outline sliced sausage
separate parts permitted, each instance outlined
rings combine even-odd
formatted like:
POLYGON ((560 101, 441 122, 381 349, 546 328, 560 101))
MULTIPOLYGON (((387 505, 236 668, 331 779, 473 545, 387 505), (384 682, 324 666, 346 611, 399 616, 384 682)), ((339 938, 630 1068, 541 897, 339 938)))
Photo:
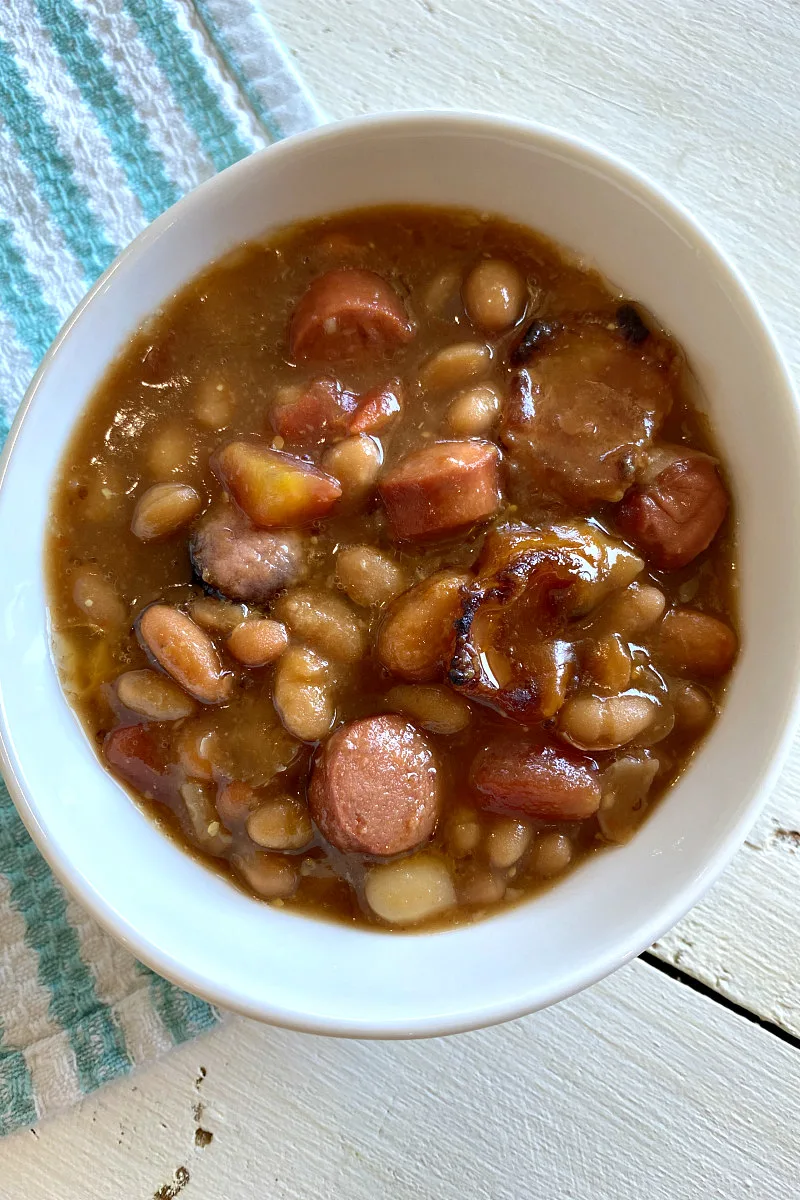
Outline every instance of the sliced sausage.
POLYGON ((141 725, 119 726, 107 735, 103 748, 106 761, 113 772, 146 798, 168 802, 176 799, 178 792, 178 779, 170 771, 165 748, 154 731, 141 725))
POLYGON ((359 397, 357 407, 350 421, 349 429, 352 434, 359 433, 375 434, 384 430, 402 411, 403 403, 402 383, 398 378, 370 390, 359 397))
POLYGON ((632 487, 624 498, 617 512, 617 524, 621 533, 644 553, 652 565, 661 570, 671 570, 685 566, 709 546, 719 529, 728 509, 728 496, 713 462, 704 456, 687 452, 667 465, 646 485, 632 487))
POLYGON ((440 786, 435 755, 426 738, 413 724, 393 713, 361 719, 340 728, 327 742, 315 762, 309 792, 309 804, 313 818, 328 841, 342 852, 356 852, 379 856, 389 856, 413 849, 431 836, 436 826, 440 808, 440 786))
POLYGON ((230 599, 250 604, 264 604, 277 591, 300 581, 306 574, 305 545, 302 537, 297 531, 271 532, 257 529, 232 505, 227 505, 225 510, 210 516, 197 528, 190 542, 190 556, 195 571, 206 588, 230 599))
POLYGON ((526 369, 516 372, 503 412, 500 433, 515 486, 523 504, 565 504, 586 512, 597 502, 618 502, 632 484, 643 454, 670 409, 672 398, 668 368, 639 346, 632 345, 617 333, 595 325, 558 332, 526 369))
POLYGON ((339 269, 328 272, 314 280, 298 303, 290 323, 289 344, 292 358, 331 361, 354 358, 365 352, 384 353, 407 343, 414 336, 414 328, 399 297, 390 284, 375 272, 358 269, 339 269))
POLYGON ((382 479, 379 488, 396 539, 429 538, 458 530, 491 517, 497 510, 501 501, 498 449, 491 443, 479 440, 434 443, 409 454, 382 479))
POLYGON ((471 767, 471 784, 479 794, 482 806, 492 811, 513 815, 518 814, 545 821, 582 820, 594 814, 600 806, 601 790, 596 763, 592 759, 568 747, 554 745, 540 740, 515 737, 499 739, 480 751, 471 767))
POLYGON ((212 469, 244 513, 258 528, 291 527, 304 525, 326 516, 341 495, 341 486, 337 480, 319 470, 306 460, 268 447, 255 441, 233 441, 224 446, 213 455, 211 461, 212 469))
POLYGON ((356 411, 358 400, 354 394, 344 389, 338 381, 330 378, 318 378, 298 390, 288 389, 278 397, 272 411, 271 422, 275 431, 289 443, 301 446, 309 446, 322 443, 332 437, 341 436, 347 432, 351 417, 356 411))

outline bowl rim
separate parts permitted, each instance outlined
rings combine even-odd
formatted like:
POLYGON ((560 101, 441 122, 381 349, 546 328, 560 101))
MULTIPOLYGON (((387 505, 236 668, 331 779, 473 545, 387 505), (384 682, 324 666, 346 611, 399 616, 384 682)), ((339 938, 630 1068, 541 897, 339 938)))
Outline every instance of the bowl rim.
MULTIPOLYGON (((800 717, 800 673, 796 673, 790 694, 785 697, 782 723, 748 805, 707 857, 704 870, 678 887, 670 902, 659 907, 639 925, 637 941, 622 951, 611 947, 595 959, 590 970, 573 969, 562 985, 545 996, 517 996, 488 1008, 473 1009, 461 1019, 433 1016, 411 1023, 400 1018, 380 1019, 348 1025, 335 1018, 296 1014, 269 1002, 251 1003, 229 990, 224 980, 212 979, 161 952, 136 928, 135 920, 113 909, 82 875, 78 875, 38 818, 36 801, 22 784, 8 724, 1 679, 0 684, 0 768, 21 819, 55 876, 105 930, 123 943, 139 960, 172 982, 224 1008, 280 1026, 306 1032, 354 1037, 399 1038, 435 1036, 491 1026, 554 1004, 595 983, 642 952, 682 918, 715 881, 736 852, 765 803, 787 757, 800 717)), ((141 253, 203 195, 230 186, 232 178, 253 169, 254 160, 273 159, 320 141, 333 142, 363 133, 433 131, 450 136, 461 131, 500 138, 507 134, 530 139, 551 154, 563 153, 627 190, 635 189, 639 199, 669 214, 672 224, 693 244, 701 243, 717 274, 747 313, 751 329, 771 361, 783 392, 775 395, 794 424, 795 443, 800 444, 800 401, 783 355, 757 298, 717 242, 682 204, 640 170, 584 138, 536 122, 476 111, 429 109, 362 115, 313 128, 257 151, 194 188, 146 227, 117 257, 71 312, 41 361, 24 395, 0 455, 0 491, 4 487, 11 457, 41 385, 73 328, 119 270, 141 253)), ((418 939, 436 934, 414 933, 418 939)))

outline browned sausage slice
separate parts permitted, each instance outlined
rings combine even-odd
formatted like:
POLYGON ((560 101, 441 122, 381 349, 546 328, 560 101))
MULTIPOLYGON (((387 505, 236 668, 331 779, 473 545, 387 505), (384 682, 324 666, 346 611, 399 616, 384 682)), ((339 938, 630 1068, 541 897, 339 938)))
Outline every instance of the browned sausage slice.
POLYGON ((461 529, 492 516, 499 507, 501 499, 500 486, 499 453, 493 443, 477 440, 437 442, 409 454, 382 479, 379 488, 395 537, 399 539, 430 538, 461 529))
POLYGON ((104 743, 104 753, 109 766, 115 774, 147 798, 167 802, 177 797, 177 778, 170 772, 164 748, 153 731, 140 725, 118 727, 108 734, 104 743))
POLYGON ((492 811, 514 815, 519 814, 545 821, 582 820, 594 814, 599 808, 601 796, 597 767, 593 760, 567 747, 522 737, 500 739, 482 750, 475 759, 471 771, 471 783, 481 797, 482 806, 492 811))
POLYGON ((403 406, 402 383, 398 378, 365 392, 359 399, 356 410, 350 422, 350 432, 374 434, 381 432, 401 411, 403 406))
POLYGON ((660 570, 671 570, 685 566, 709 546, 719 529, 728 509, 728 497, 713 462, 706 457, 688 452, 662 469, 648 485, 632 487, 618 508, 617 523, 620 532, 642 551, 653 566, 660 570))
POLYGON ((328 272, 314 280, 298 303, 290 324, 289 341, 291 358, 331 361, 354 358, 365 352, 384 353, 407 343, 414 336, 414 328, 398 295, 381 276, 372 271, 356 269, 339 269, 328 272))
POLYGON ((301 446, 310 446, 347 432, 351 416, 355 413, 358 403, 357 397, 343 388, 337 380, 326 378, 317 378, 296 392, 278 401, 272 411, 272 426, 287 442, 301 446))
POLYGON ((669 369, 642 347, 633 346, 619 334, 595 325, 580 329, 560 331, 528 368, 517 373, 502 411, 501 436, 514 483, 522 501, 529 505, 565 504, 587 512, 595 503, 619 501, 632 483, 645 450, 670 409, 672 400, 669 369))
POLYGON ((436 760, 429 742, 414 725, 397 715, 389 714, 363 718, 338 729, 322 749, 315 763, 309 793, 311 815, 326 839, 340 851, 389 856, 410 850, 427 840, 433 833, 440 810, 440 790, 436 760))
POLYGON ((227 505, 226 509, 208 517, 196 530, 190 542, 190 556, 195 571, 207 588, 228 598, 250 604, 264 604, 279 590, 300 581, 306 573, 305 542, 297 531, 271 532, 256 529, 233 505, 227 505))

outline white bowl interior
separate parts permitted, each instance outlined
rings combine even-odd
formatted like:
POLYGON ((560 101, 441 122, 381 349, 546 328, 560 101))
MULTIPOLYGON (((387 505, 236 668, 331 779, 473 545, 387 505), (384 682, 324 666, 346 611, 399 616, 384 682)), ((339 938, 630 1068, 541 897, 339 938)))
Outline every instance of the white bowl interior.
POLYGON ((430 115, 355 121, 280 144, 222 174, 161 218, 122 256, 68 325, 33 387, 0 490, 0 552, 7 592, 0 622, 0 681, 7 771, 25 820, 51 864, 88 907, 154 968, 212 1000, 276 1022, 313 1030, 389 1036, 449 1032, 513 1016, 561 998, 617 966, 657 937, 691 904, 720 869, 752 819, 792 711, 798 670, 798 556, 782 551, 780 539, 798 528, 800 481, 797 422, 790 388, 775 348, 739 281, 689 220, 644 182, 589 150, 542 131, 486 119, 430 115), (199 270, 233 246, 295 220, 356 206, 405 201, 461 205, 503 214, 574 248, 628 294, 642 301, 683 344, 706 396, 718 437, 734 481, 739 531, 743 649, 724 712, 700 757, 628 846, 597 856, 542 898, 475 926, 429 935, 387 935, 326 924, 276 911, 246 897, 201 867, 162 836, 102 769, 62 695, 50 656, 41 564, 50 485, 77 414, 135 327, 199 270))

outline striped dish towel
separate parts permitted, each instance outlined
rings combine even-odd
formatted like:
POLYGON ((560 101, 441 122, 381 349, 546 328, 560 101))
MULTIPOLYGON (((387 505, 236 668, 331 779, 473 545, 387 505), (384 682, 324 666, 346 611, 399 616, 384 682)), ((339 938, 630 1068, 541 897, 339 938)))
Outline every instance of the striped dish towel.
MULTIPOLYGON (((74 305, 115 256, 151 220, 199 182, 260 147, 321 120, 255 0, 0 0, 0 437, 4 438, 36 365, 74 305)), ((32 844, 4 788, 0 783, 0 1134, 32 1123, 214 1024, 219 1015, 208 1004, 175 988, 139 964, 65 894, 32 844)))

